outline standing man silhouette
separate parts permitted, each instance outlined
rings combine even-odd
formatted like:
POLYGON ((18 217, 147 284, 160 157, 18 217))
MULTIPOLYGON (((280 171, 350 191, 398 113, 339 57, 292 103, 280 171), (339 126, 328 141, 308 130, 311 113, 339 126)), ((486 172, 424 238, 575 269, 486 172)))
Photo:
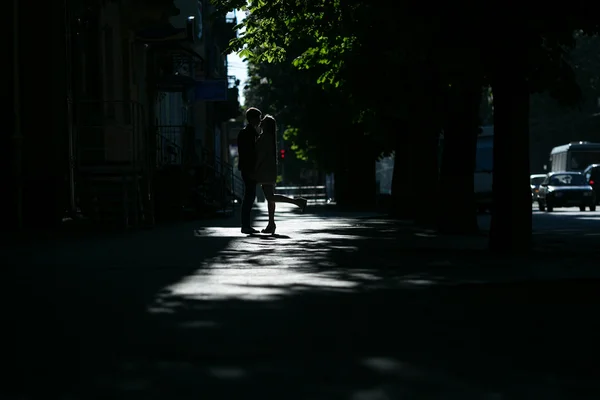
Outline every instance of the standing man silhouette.
POLYGON ((244 195, 241 210, 241 233, 248 234, 258 233, 259 231, 251 227, 251 212, 256 196, 256 192, 257 182, 254 176, 254 172, 256 165, 256 140, 259 134, 262 113, 258 108, 251 107, 246 110, 246 115, 247 124, 240 132, 237 139, 238 145, 238 168, 241 174, 244 184, 244 195))

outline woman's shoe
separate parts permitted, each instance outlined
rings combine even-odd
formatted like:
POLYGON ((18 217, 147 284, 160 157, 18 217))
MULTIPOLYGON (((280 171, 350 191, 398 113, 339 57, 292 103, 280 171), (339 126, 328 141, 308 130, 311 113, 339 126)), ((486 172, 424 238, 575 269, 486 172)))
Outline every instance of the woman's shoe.
POLYGON ((269 223, 266 228, 261 231, 261 233, 268 234, 275 234, 276 228, 276 224, 274 223, 269 223))
POLYGON ((298 205, 300 208, 302 214, 305 210, 307 205, 307 199, 305 198, 298 198, 298 205))

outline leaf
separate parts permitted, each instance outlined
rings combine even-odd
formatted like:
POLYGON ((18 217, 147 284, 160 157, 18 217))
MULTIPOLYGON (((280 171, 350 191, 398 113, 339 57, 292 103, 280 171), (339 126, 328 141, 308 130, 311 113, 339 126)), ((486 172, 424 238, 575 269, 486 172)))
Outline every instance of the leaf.
POLYGON ((241 58, 250 58, 254 56, 253 52, 248 48, 246 48, 244 49, 238 53, 238 56, 241 58))

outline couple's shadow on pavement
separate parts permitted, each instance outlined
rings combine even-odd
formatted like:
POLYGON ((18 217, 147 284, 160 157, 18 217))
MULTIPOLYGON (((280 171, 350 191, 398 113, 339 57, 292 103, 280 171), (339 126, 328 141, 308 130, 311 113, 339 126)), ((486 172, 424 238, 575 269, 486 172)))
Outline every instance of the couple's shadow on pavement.
POLYGON ((251 234, 247 235, 247 237, 256 238, 263 240, 272 241, 272 240, 281 239, 291 239, 291 237, 287 235, 277 234, 262 234, 259 233, 255 234, 251 234))

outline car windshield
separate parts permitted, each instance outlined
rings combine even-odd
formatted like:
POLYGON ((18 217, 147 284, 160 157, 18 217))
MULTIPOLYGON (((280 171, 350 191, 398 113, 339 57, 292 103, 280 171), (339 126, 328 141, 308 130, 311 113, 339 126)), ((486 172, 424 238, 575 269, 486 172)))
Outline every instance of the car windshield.
POLYGON ((545 176, 541 176, 539 177, 534 177, 530 178, 530 184, 533 185, 539 186, 544 180, 545 178, 545 176))
POLYGON ((559 174, 553 175, 550 179, 550 185, 555 186, 578 186, 585 185, 586 183, 583 175, 577 174, 559 174))

